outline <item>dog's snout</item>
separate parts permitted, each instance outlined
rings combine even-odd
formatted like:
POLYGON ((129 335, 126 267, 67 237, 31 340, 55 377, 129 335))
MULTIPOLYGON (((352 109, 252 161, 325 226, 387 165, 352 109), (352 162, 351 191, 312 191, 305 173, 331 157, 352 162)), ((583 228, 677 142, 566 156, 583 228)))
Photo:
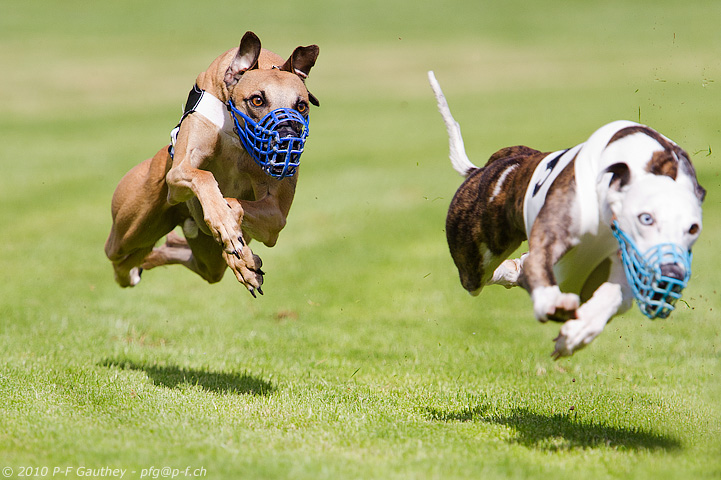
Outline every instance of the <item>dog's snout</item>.
POLYGON ((302 127, 299 123, 295 122, 288 121, 283 123, 278 126, 276 130, 280 138, 289 137, 297 137, 301 133, 302 127))
POLYGON ((660 269, 663 276, 677 280, 683 280, 685 277, 685 272, 683 268, 677 264, 665 264, 661 265, 660 269))

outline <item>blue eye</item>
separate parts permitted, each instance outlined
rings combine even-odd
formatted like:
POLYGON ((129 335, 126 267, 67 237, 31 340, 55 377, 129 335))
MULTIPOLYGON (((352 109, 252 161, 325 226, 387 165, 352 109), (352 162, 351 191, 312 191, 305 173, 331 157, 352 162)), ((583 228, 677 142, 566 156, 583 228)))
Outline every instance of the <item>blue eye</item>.
POLYGON ((648 213, 643 213, 638 216, 638 218, 639 222, 643 225, 649 226, 654 224, 654 219, 652 215, 648 213))

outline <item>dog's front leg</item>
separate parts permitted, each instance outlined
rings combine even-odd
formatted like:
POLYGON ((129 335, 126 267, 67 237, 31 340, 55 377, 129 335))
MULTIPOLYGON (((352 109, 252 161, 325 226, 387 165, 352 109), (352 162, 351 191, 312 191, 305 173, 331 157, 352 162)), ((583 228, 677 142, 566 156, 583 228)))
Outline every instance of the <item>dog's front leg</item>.
MULTIPOLYGON (((215 145, 211 142, 196 141, 191 149, 188 144, 187 134, 181 130, 176 147, 176 154, 173 166, 165 177, 168 187, 168 203, 173 204, 190 201, 194 196, 200 204, 203 214, 203 219, 213 237, 223 248, 223 257, 238 279, 254 296, 256 290, 261 292, 262 276, 258 258, 254 256, 243 237, 241 227, 243 212, 241 204, 237 200, 224 198, 212 172, 200 168, 214 153, 215 145)), ((188 125, 195 119, 191 116, 185 121, 188 125)), ((212 134, 206 132, 205 139, 212 134)))
POLYGON ((578 295, 570 293, 562 293, 557 283, 553 271, 553 266, 566 252, 571 246, 560 241, 548 245, 549 238, 544 237, 534 242, 533 234, 529 244, 529 252, 523 263, 523 269, 518 282, 530 293, 533 302, 535 318, 543 323, 549 320, 558 321, 565 321, 576 316, 576 310, 580 304, 580 299, 578 295))
POLYGON ((582 305, 577 311, 577 318, 566 322, 562 327, 558 336, 555 340, 555 349, 552 355, 554 359, 571 355, 576 351, 586 346, 600 334, 612 317, 629 309, 632 304, 633 294, 626 280, 622 265, 618 259, 613 258, 609 280, 601 285, 594 293, 591 298, 582 305))
POLYGON ((533 302, 535 315, 538 320, 544 322, 548 320, 563 321, 576 317, 576 310, 580 304, 580 297, 575 294, 561 292, 554 274, 554 265, 573 247, 579 243, 579 229, 580 207, 575 200, 575 182, 572 164, 565 168, 550 187, 546 200, 534 221, 528 236, 529 253, 523 263, 523 270, 518 282, 530 293, 533 302))
POLYGON ((169 203, 174 204, 184 202, 196 197, 202 208, 204 220, 214 238, 222 245, 227 253, 237 256, 245 243, 242 237, 238 218, 242 218, 242 211, 240 205, 233 206, 224 198, 212 173, 182 164, 170 170, 167 176, 167 180, 169 188, 168 199, 169 203))

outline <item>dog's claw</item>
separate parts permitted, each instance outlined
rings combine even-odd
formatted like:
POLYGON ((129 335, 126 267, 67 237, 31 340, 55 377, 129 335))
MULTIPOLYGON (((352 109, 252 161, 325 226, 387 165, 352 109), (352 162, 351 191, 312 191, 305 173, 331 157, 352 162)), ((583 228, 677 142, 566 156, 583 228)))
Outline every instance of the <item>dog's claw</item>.
MULTIPOLYGON (((560 352, 559 352, 557 347, 555 347, 553 352, 550 355, 553 360, 556 361, 560 358, 560 352)), ((552 340, 555 343, 560 337, 560 332, 559 335, 552 340)))
POLYGON ((243 236, 238 236, 238 240, 243 248, 246 245, 243 238, 241 237, 243 236))
MULTIPOLYGON (((248 246, 245 245, 241 248, 226 250, 223 251, 223 257, 228 265, 234 273, 237 280, 244 285, 251 295, 257 299, 257 293, 264 294, 260 287, 263 282, 263 273, 260 269, 262 262, 260 258, 252 252, 248 246)), ((241 241, 243 237, 238 237, 241 241)))

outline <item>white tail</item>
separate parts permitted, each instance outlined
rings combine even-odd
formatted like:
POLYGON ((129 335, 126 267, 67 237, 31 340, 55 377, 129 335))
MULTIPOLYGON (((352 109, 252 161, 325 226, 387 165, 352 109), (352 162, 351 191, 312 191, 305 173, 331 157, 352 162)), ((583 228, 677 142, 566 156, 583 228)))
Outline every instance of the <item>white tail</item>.
POLYGON ((438 109, 443 119, 446 126, 449 138, 449 155, 453 168, 461 175, 466 177, 472 169, 479 168, 469 160, 465 151, 463 139, 461 133, 460 125, 456 122, 451 113, 447 102, 444 96, 440 86, 436 79, 433 71, 429 71, 428 76, 430 84, 434 92, 437 102, 438 109))

